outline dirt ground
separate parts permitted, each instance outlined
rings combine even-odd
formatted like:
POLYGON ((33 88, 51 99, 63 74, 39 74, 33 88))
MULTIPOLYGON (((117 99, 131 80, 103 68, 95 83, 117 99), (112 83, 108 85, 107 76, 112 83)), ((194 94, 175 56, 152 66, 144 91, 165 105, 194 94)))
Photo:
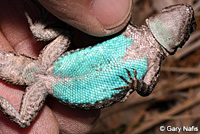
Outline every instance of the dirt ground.
POLYGON ((150 96, 146 97, 140 97, 137 93, 133 93, 124 103, 119 103, 107 108, 103 109, 100 120, 96 127, 94 131, 95 133, 116 134, 143 134, 178 133, 178 130, 175 130, 175 128, 180 128, 183 130, 179 133, 188 134, 200 134, 200 0, 133 0, 133 11, 132 20, 133 24, 140 26, 140 25, 145 24, 145 19, 154 14, 160 10, 164 7, 175 4, 182 3, 187 3, 193 6, 195 13, 195 17, 197 25, 196 31, 192 33, 189 40, 183 48, 174 55, 167 58, 165 60, 162 64, 160 76, 159 80, 153 92, 150 96), (163 132, 159 131, 164 128, 163 132))

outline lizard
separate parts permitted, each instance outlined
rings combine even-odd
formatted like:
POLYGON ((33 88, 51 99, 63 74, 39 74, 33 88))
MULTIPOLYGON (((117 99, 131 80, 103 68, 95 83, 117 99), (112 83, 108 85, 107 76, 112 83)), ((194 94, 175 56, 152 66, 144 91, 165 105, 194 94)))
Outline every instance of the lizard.
POLYGON ((19 85, 25 85, 27 86, 22 99, 19 113, 8 100, 0 96, 0 111, 22 128, 26 128, 30 126, 32 122, 38 114, 45 102, 46 96, 51 95, 56 98, 62 103, 75 108, 79 108, 88 110, 93 109, 100 109, 111 105, 117 102, 124 102, 132 92, 135 91, 142 96, 148 96, 154 88, 158 80, 161 63, 167 56, 175 53, 178 48, 183 46, 196 27, 194 16, 194 12, 191 6, 186 4, 180 4, 164 8, 158 14, 146 19, 147 26, 143 25, 139 27, 129 23, 121 34, 93 46, 82 49, 67 51, 70 44, 71 36, 70 30, 54 28, 46 28, 47 24, 44 20, 40 20, 33 23, 31 18, 27 12, 24 12, 30 25, 30 29, 34 37, 39 41, 51 41, 41 52, 38 58, 35 59, 18 53, 0 51, 0 78, 12 84, 19 85))

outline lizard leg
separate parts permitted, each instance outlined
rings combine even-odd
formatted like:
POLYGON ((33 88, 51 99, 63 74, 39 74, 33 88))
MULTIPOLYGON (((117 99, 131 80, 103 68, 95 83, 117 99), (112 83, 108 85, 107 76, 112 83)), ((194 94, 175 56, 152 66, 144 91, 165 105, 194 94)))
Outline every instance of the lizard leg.
POLYGON ((15 123, 19 125, 20 127, 25 128, 31 125, 31 123, 35 118, 41 109, 44 103, 45 99, 48 94, 48 93, 44 85, 40 82, 36 82, 36 83, 29 87, 23 96, 21 104, 20 111, 18 112, 9 101, 4 98, 0 96, 0 109, 2 112, 4 114, 11 120, 15 123))
POLYGON ((59 35, 64 34, 69 36, 70 33, 69 26, 68 29, 61 27, 63 28, 49 27, 47 26, 52 22, 47 22, 47 17, 49 13, 48 11, 41 7, 39 5, 36 1, 32 0, 33 4, 39 9, 40 13, 40 17, 38 21, 36 21, 33 23, 31 18, 26 10, 26 7, 25 10, 25 15, 27 19, 30 26, 30 29, 34 37, 39 41, 50 41, 54 39, 59 36, 59 35))
MULTIPOLYGON (((144 76, 141 80, 138 80, 140 84, 137 89, 136 91, 142 96, 148 96, 153 90, 157 83, 159 75, 161 62, 163 60, 160 60, 164 58, 163 57, 159 58, 156 58, 158 59, 153 62, 150 62, 149 68, 145 75, 144 76)), ((157 57, 159 57, 158 55, 157 57)))
POLYGON ((156 84, 157 80, 156 78, 158 77, 153 77, 156 79, 152 79, 151 84, 152 85, 148 85, 142 80, 144 79, 140 80, 139 80, 135 77, 137 76, 137 72, 134 68, 133 70, 134 72, 134 76, 132 79, 130 71, 126 69, 128 76, 130 80, 130 82, 127 81, 123 76, 119 76, 122 80, 128 84, 128 86, 127 86, 116 88, 113 90, 126 89, 131 90, 129 91, 128 91, 126 95, 122 101, 126 100, 126 99, 130 94, 132 92, 135 90, 138 91, 136 92, 142 96, 148 96, 152 91, 156 84))
POLYGON ((137 93, 141 95, 142 96, 148 96, 150 93, 151 95, 151 93, 153 90, 157 82, 157 80, 158 76, 157 76, 153 77, 153 78, 150 85, 148 85, 142 80, 137 80, 139 81, 139 85, 137 89, 136 88, 137 93))
POLYGON ((42 65, 44 69, 48 69, 62 54, 66 51, 70 44, 70 41, 67 36, 63 35, 61 35, 59 36, 49 44, 42 50, 40 55, 39 56, 38 60, 39 60, 41 65, 42 65))
POLYGON ((150 85, 147 85, 144 81, 143 79, 139 80, 136 78, 137 74, 137 72, 134 68, 133 70, 134 72, 134 77, 130 83, 131 84, 131 88, 135 90, 136 90, 137 93, 142 96, 148 96, 153 90, 153 89, 155 86, 156 81, 153 80, 155 79, 152 80, 150 85))
POLYGON ((148 96, 153 90, 157 83, 159 75, 160 68, 159 64, 160 66, 161 62, 159 62, 158 61, 157 66, 155 62, 154 64, 146 73, 143 79, 142 80, 138 80, 140 84, 137 89, 136 91, 142 96, 148 96), (148 83, 147 85, 144 81, 148 81, 149 85, 148 83), (149 81, 148 80, 151 80, 149 81))
POLYGON ((40 41, 47 41, 54 40, 44 48, 39 56, 39 62, 43 67, 43 69, 47 69, 49 67, 66 51, 70 44, 71 35, 71 31, 68 26, 68 29, 63 28, 48 27, 47 29, 47 25, 49 24, 46 19, 47 17, 48 11, 41 7, 40 7, 36 1, 32 0, 32 1, 40 11, 41 15, 39 20, 34 23, 33 23, 31 18, 26 10, 25 9, 25 14, 27 18, 28 22, 30 26, 30 29, 35 38, 40 41))
MULTIPOLYGON (((129 89, 135 89, 133 90, 137 91, 138 94, 142 96, 148 96, 153 90, 156 84, 157 80, 157 75, 154 77, 153 78, 150 83, 150 85, 148 85, 145 83, 143 79, 139 80, 136 78, 137 74, 137 71, 134 69, 133 68, 134 74, 134 78, 132 78, 129 70, 127 70, 128 75, 130 79, 130 82, 128 83, 129 87, 129 89)), ((129 94, 131 93, 127 94, 127 97, 129 94)))
POLYGON ((124 76, 119 76, 124 82, 128 84, 128 86, 125 86, 113 89, 113 90, 126 89, 132 89, 130 88, 136 89, 133 87, 137 87, 137 82, 138 84, 137 78, 136 80, 137 73, 135 69, 133 69, 134 71, 134 78, 131 77, 131 74, 129 70, 128 69, 124 69, 127 71, 128 76, 130 80, 130 82, 123 77, 124 76), (134 82, 134 86, 133 84, 134 82))
POLYGON ((119 76, 124 82, 128 84, 128 86, 125 86, 113 89, 115 90, 126 89, 123 91, 127 93, 126 94, 123 98, 124 99, 120 100, 120 102, 124 102, 128 97, 134 90, 135 88, 133 87, 133 83, 135 87, 137 87, 137 82, 138 84, 137 78, 136 80, 137 73, 135 69, 133 69, 134 71, 134 78, 132 78, 130 71, 127 69, 125 69, 127 73, 130 80, 130 82, 123 77, 124 76, 119 76))
POLYGON ((12 52, 4 52, 0 51, 0 78, 6 81, 14 84, 23 85, 28 85, 32 83, 35 79, 34 72, 41 69, 37 69, 42 66, 42 69, 46 69, 50 67, 58 58, 59 57, 66 51, 69 46, 70 42, 68 37, 64 34, 62 34, 57 37, 57 38, 44 48, 39 57, 38 60, 28 57, 27 56, 12 52))
POLYGON ((24 70, 33 63, 34 59, 33 59, 29 57, 12 52, 4 52, 0 51, 0 78, 7 81, 8 82, 12 82, 10 83, 21 85, 25 85, 26 83, 24 75, 24 70))
POLYGON ((35 81, 35 72, 37 71, 41 71, 41 69, 44 71, 50 67, 63 53, 69 46, 70 42, 66 36, 65 35, 61 35, 58 37, 48 45, 44 48, 40 55, 38 59, 34 59, 17 53, 11 52, 4 52, 0 51, 0 78, 8 82, 19 85, 29 85, 33 82, 35 81))

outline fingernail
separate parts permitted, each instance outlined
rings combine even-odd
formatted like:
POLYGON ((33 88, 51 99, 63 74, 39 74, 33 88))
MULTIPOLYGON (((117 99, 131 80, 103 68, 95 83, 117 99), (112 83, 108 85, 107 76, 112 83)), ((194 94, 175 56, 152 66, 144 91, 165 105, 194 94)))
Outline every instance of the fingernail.
POLYGON ((130 13, 132 2, 132 0, 94 0, 93 3, 92 8, 93 12, 97 19, 103 26, 106 29, 111 29, 116 27, 122 24, 126 20, 130 13))

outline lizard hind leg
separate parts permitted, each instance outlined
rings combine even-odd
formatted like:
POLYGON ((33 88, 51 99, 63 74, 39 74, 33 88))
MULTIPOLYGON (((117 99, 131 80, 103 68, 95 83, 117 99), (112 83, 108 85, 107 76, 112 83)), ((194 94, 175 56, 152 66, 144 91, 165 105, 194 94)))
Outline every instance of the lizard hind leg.
POLYGON ((18 112, 9 101, 4 98, 0 96, 0 111, 5 115, 11 120, 22 128, 26 128, 30 126, 32 121, 33 121, 38 114, 44 104, 46 96, 48 95, 48 93, 45 86, 44 86, 42 82, 36 82, 36 83, 29 87, 23 96, 21 104, 20 111, 18 112))
POLYGON ((30 67, 28 66, 34 66, 34 64, 32 64, 34 60, 34 59, 31 58, 23 55, 12 52, 6 52, 0 51, 0 78, 6 81, 11 83, 20 85, 24 85, 29 83, 26 79, 24 75, 26 69, 30 67))

